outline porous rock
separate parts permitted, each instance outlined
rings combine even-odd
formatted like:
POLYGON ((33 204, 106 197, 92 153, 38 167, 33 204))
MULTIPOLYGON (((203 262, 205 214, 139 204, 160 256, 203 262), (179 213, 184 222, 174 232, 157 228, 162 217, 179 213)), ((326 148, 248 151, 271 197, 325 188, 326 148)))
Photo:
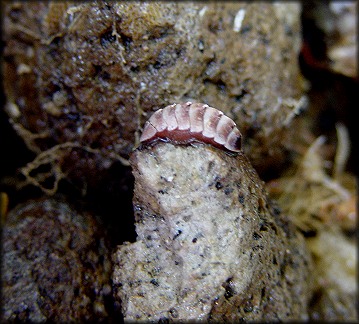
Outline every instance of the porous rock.
POLYGON ((299 3, 272 3, 220 2, 216 3, 174 2, 61 2, 50 1, 33 3, 21 2, 3 3, 4 15, 4 87, 7 101, 6 110, 15 129, 33 151, 40 154, 56 147, 46 159, 53 164, 53 176, 69 178, 79 186, 96 185, 102 174, 115 161, 125 159, 137 144, 139 132, 148 116, 158 109, 174 102, 194 99, 221 109, 238 124, 247 140, 245 145, 257 170, 277 166, 286 159, 287 140, 293 138, 285 134, 295 131, 289 125, 301 106, 302 87, 297 61, 300 44, 299 3), (56 171, 60 167, 64 174, 56 171))
POLYGON ((113 256, 114 266, 113 278, 115 297, 121 305, 125 320, 161 320, 178 321, 198 320, 203 321, 272 320, 307 319, 307 303, 310 296, 309 275, 310 259, 303 239, 290 222, 268 198, 262 182, 244 154, 232 155, 207 145, 177 146, 167 143, 158 143, 151 147, 140 147, 130 156, 135 178, 134 203, 137 238, 136 242, 120 245, 113 256))
POLYGON ((79 214, 67 203, 51 199, 44 199, 29 201, 18 206, 9 212, 2 231, 1 295, 1 322, 55 322, 59 323, 78 322, 94 322, 105 321, 108 317, 112 307, 106 303, 111 299, 111 287, 110 283, 111 267, 109 247, 102 229, 92 216, 86 213, 79 214))

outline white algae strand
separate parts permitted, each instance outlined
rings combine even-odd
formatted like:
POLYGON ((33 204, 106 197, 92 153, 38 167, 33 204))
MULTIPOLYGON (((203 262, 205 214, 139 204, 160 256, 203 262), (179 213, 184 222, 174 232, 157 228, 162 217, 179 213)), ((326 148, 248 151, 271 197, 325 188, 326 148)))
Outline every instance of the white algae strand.
POLYGON ((114 266, 113 279, 116 300, 120 303, 125 321, 189 321, 286 320, 308 320, 307 305, 310 295, 308 279, 310 259, 303 239, 290 222, 268 199, 262 182, 241 150, 234 155, 207 144, 182 145, 157 141, 156 145, 143 145, 132 153, 131 162, 135 179, 134 204, 137 238, 136 242, 120 245, 114 255, 114 266))

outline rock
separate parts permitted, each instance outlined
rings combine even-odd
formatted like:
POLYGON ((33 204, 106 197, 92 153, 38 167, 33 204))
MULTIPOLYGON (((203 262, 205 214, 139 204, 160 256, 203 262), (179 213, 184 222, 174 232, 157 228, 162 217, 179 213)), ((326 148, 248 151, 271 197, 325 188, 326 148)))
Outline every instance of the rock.
POLYGON ((108 306, 108 300, 112 300, 110 279, 111 267, 109 256, 109 246, 102 229, 91 215, 85 213, 79 214, 69 204, 50 198, 46 198, 36 201, 29 201, 18 206, 9 212, 3 228, 2 236, 3 248, 1 270, 2 290, 1 317, 3 322, 14 321, 27 322, 51 322, 106 321, 113 306, 108 306))
POLYGON ((268 198, 262 182, 243 152, 233 155, 207 145, 197 144, 190 146, 173 145, 169 143, 158 143, 152 146, 142 146, 133 152, 131 162, 135 179, 134 202, 137 238, 136 242, 120 245, 113 257, 114 263, 113 278, 115 297, 121 305, 125 320, 152 321, 166 320, 173 321, 244 321, 308 320, 307 305, 310 295, 310 258, 303 239, 291 223, 268 198))
POLYGON ((192 99, 217 107, 235 120, 248 140, 245 144, 258 171, 277 166, 288 158, 287 151, 292 146, 285 143, 291 137, 286 134, 294 131, 289 125, 302 106, 302 86, 297 60, 300 44, 299 4, 271 3, 242 3, 106 2, 85 2, 75 3, 50 1, 33 3, 11 2, 4 4, 4 87, 7 101, 6 110, 13 126, 29 147, 40 156, 24 174, 41 184, 43 180, 36 171, 43 163, 52 168, 49 177, 57 178, 49 193, 56 191, 58 179, 65 178, 86 190, 88 186, 95 186, 114 161, 125 162, 131 151, 138 143, 138 135, 146 119, 156 110, 174 102, 192 99))

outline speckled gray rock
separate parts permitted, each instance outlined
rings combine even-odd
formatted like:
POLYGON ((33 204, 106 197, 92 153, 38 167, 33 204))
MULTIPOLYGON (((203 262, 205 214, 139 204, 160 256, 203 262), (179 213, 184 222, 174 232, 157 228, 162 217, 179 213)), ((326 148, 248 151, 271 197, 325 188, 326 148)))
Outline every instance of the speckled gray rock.
POLYGON ((185 146, 175 146, 169 143, 159 143, 151 147, 138 148, 132 155, 131 162, 135 179, 134 203, 136 222, 137 241, 119 246, 114 256, 114 268, 113 279, 115 290, 115 297, 121 304, 125 320, 186 320, 272 320, 307 319, 307 302, 310 297, 309 278, 310 259, 303 239, 293 226, 268 199, 263 184, 243 153, 234 156, 207 145, 185 146))

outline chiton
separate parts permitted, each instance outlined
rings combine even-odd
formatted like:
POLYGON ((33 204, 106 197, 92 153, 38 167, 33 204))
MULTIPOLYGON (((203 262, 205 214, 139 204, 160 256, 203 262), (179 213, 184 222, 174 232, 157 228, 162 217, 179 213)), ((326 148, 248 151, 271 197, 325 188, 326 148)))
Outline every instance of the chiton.
POLYGON ((140 140, 141 143, 148 144, 159 140, 170 142, 176 144, 187 144, 195 142, 202 142, 227 151, 238 152, 241 150, 241 134, 237 128, 235 122, 224 114, 219 110, 202 103, 197 103, 187 102, 185 103, 176 103, 156 111, 145 124, 140 140))

